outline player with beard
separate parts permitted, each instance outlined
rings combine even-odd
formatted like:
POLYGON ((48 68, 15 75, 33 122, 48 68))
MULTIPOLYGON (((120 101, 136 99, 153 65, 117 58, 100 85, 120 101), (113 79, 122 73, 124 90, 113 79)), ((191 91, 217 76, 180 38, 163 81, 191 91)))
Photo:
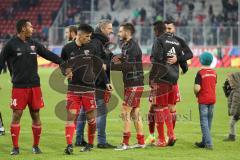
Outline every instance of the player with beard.
POLYGON ((124 98, 122 106, 121 116, 124 123, 123 134, 123 140, 121 145, 116 148, 116 150, 125 150, 131 148, 145 148, 143 129, 142 119, 140 115, 140 100, 144 89, 143 84, 144 79, 142 61, 142 52, 137 42, 133 38, 135 31, 134 26, 130 23, 125 23, 120 26, 118 34, 122 42, 122 54, 119 56, 114 56, 112 61, 116 64, 121 64, 121 68, 123 76, 124 88, 124 98), (137 144, 129 146, 129 141, 131 134, 131 120, 133 120, 134 124, 137 134, 136 139, 137 137, 137 144))
POLYGON ((77 35, 77 27, 72 25, 73 26, 68 26, 65 30, 65 39, 66 39, 68 43, 75 40, 77 35))
MULTIPOLYGON (((179 66, 180 66, 182 70, 182 74, 184 74, 188 71, 188 67, 187 60, 191 59, 193 56, 193 54, 191 50, 184 40, 179 37, 175 35, 174 36, 174 38, 178 40, 183 50, 181 55, 177 57, 168 58, 168 62, 171 64, 175 63, 177 59, 178 63, 179 61, 179 66)), ((154 133, 155 129, 155 124, 154 109, 153 111, 154 106, 150 108, 148 116, 148 122, 150 134, 147 138, 145 142, 147 143, 145 144, 151 144, 155 142, 155 137, 154 133)), ((173 89, 176 95, 176 100, 173 104, 169 105, 172 118, 173 125, 173 129, 175 128, 176 120, 177 120, 176 111, 176 104, 178 101, 179 103, 181 98, 180 94, 178 84, 177 84, 173 86, 173 89)), ((166 32, 172 33, 175 34, 176 31, 175 26, 173 21, 172 21, 169 20, 164 22, 166 26, 166 32)), ((154 25, 154 32, 156 37, 159 37, 160 35, 160 34, 157 28, 159 23, 160 22, 155 22, 154 25)))
POLYGON ((153 122, 157 124, 158 135, 158 139, 157 146, 164 147, 167 145, 173 146, 176 140, 173 128, 172 120, 172 116, 170 113, 169 105, 175 104, 177 99, 174 87, 176 84, 179 77, 179 63, 176 58, 181 56, 182 50, 180 43, 175 39, 173 34, 166 32, 166 25, 160 21, 154 24, 155 33, 157 31, 159 35, 154 42, 152 49, 151 60, 153 65, 150 74, 149 79, 150 85, 152 89, 149 99, 151 103, 151 109, 154 113, 155 118, 153 122), (166 123, 168 136, 169 139, 167 144, 164 135, 164 123, 166 123))

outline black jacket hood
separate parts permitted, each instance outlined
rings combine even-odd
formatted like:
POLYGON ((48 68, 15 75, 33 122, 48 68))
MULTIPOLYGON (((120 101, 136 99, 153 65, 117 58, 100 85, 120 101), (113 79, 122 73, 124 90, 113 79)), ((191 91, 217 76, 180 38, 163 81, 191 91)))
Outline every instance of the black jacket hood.
POLYGON ((105 43, 109 42, 109 38, 100 32, 98 31, 97 31, 93 33, 91 38, 94 39, 95 39, 95 38, 99 40, 104 44, 107 44, 105 43))

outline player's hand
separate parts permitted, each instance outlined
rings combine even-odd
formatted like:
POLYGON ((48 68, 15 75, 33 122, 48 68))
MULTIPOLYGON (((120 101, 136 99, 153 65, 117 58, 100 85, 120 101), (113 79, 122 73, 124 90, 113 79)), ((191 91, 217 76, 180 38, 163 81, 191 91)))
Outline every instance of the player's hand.
POLYGON ((121 56, 119 55, 117 55, 113 57, 112 60, 114 63, 115 64, 120 64, 122 62, 120 60, 121 56))
POLYGON ((112 84, 106 84, 106 88, 108 91, 112 91, 113 89, 111 85, 112 84))
POLYGON ((178 56, 174 55, 170 58, 167 58, 167 63, 169 64, 173 64, 177 62, 177 57, 178 56))
POLYGON ((107 65, 105 64, 103 64, 102 67, 105 72, 107 69, 107 65))
POLYGON ((72 68, 67 68, 65 71, 65 72, 67 79, 73 80, 72 79, 73 75, 72 70, 72 68))

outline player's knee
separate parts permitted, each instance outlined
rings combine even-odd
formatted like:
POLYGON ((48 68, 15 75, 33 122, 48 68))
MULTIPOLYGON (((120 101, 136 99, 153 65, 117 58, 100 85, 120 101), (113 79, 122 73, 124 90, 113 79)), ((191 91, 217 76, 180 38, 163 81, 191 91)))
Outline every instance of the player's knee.
POLYGON ((169 105, 168 107, 171 112, 175 112, 176 110, 176 106, 174 105, 169 105))
POLYGON ((134 108, 133 112, 132 113, 132 118, 134 122, 137 122, 141 120, 140 111, 140 109, 138 108, 134 108))
POLYGON ((91 110, 93 111, 90 111, 86 113, 87 119, 87 120, 94 119, 95 119, 96 115, 96 110, 91 110))
POLYGON ((87 122, 89 125, 97 123, 96 122, 96 118, 94 117, 87 119, 87 122))
POLYGON ((126 112, 124 111, 122 111, 120 115, 120 118, 124 121, 126 118, 126 112))
POLYGON ((130 121, 131 119, 131 113, 125 110, 122 110, 121 115, 122 120, 125 121, 130 121))
POLYGON ((12 121, 14 123, 20 123, 20 121, 23 111, 21 110, 13 110, 12 121))

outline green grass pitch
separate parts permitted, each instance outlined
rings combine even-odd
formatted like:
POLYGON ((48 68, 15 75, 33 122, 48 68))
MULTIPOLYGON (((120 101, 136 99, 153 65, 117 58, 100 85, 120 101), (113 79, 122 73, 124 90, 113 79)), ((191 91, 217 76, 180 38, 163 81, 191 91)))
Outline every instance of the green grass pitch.
MULTIPOLYGON (((212 130, 212 134, 214 146, 214 150, 210 151, 202 149, 195 148, 193 144, 201 139, 201 135, 199 121, 199 113, 196 99, 193 93, 193 85, 194 79, 197 69, 190 69, 186 75, 180 76, 179 82, 182 99, 180 103, 177 104, 177 111, 179 118, 175 131, 178 140, 174 147, 159 148, 155 147, 148 147, 144 149, 136 149, 124 151, 115 151, 111 149, 102 150, 94 148, 92 152, 84 153, 79 152, 80 148, 74 148, 74 154, 69 156, 64 154, 63 151, 66 145, 64 133, 65 122, 56 116, 55 107, 60 101, 65 100, 65 94, 57 92, 50 87, 49 82, 49 77, 53 71, 53 69, 41 69, 39 71, 45 104, 45 108, 41 110, 41 118, 43 126, 40 147, 43 152, 41 155, 33 155, 31 152, 32 141, 31 120, 28 109, 25 110, 21 122, 21 130, 19 143, 20 145, 20 155, 13 157, 9 155, 12 147, 10 134, 9 131, 9 126, 11 119, 11 109, 9 108, 11 91, 12 86, 10 80, 9 75, 0 75, 0 85, 2 88, 0 91, 0 110, 2 114, 6 131, 6 136, 0 136, 0 160, 7 160, 11 159, 22 160, 92 160, 164 160, 200 160, 204 159, 219 160, 235 160, 240 159, 240 154, 239 150, 240 142, 238 138, 236 142, 222 142, 228 133, 229 127, 229 118, 227 114, 227 102, 222 90, 222 86, 227 74, 226 73, 239 71, 239 69, 229 68, 225 69, 217 69, 218 76, 217 93, 217 102, 215 106, 212 130)), ((119 99, 117 107, 108 114, 107 137, 109 143, 116 145, 120 144, 122 137, 122 122, 119 116, 120 113, 121 99, 119 99)), ((145 135, 148 135, 148 128, 146 118, 149 107, 147 96, 146 98, 142 98, 141 111, 143 118, 145 135)), ((131 144, 135 143, 136 141, 134 128, 132 126, 132 131, 131 144)), ((118 85, 121 80, 118 73, 114 73, 114 81, 118 81, 118 85)), ((57 107, 58 112, 64 112, 64 107, 57 107)), ((116 95, 116 88, 113 94, 116 95)), ((96 140, 94 144, 98 144, 96 140)))

